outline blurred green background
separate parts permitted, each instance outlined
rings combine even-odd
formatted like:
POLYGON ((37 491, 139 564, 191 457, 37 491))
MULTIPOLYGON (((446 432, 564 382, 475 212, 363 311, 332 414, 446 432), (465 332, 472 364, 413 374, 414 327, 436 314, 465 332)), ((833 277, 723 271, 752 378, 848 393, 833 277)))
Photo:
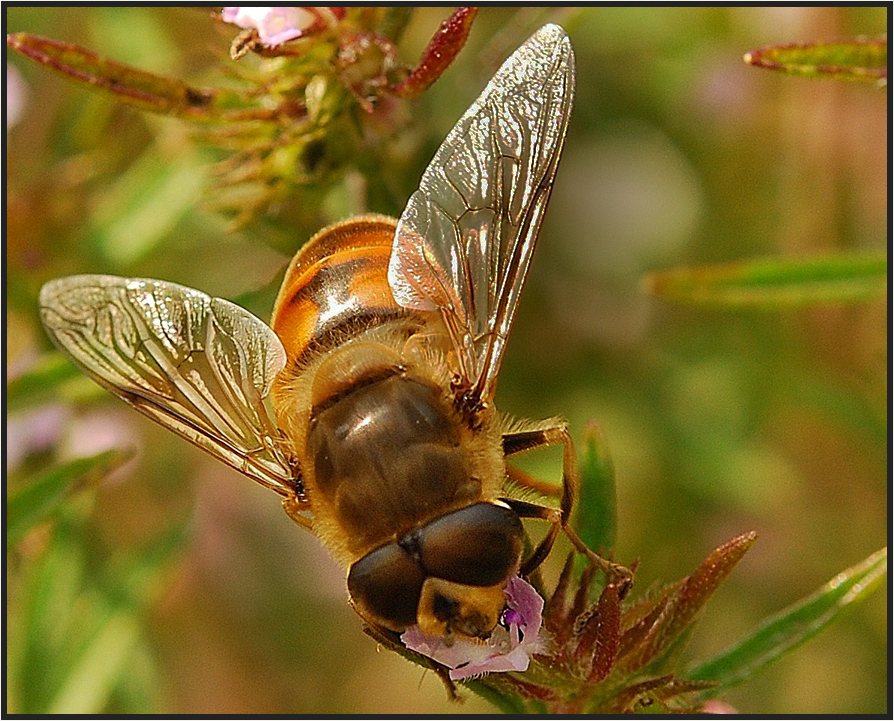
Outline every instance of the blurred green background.
MULTIPOLYGON (((577 97, 563 161, 496 395, 502 410, 523 417, 565 416, 578 439, 589 420, 601 424, 616 464, 619 508, 617 559, 640 562, 634 594, 689 573, 713 548, 741 532, 757 530, 758 544, 709 604, 686 652, 693 662, 719 652, 773 614, 887 543, 887 299, 855 306, 764 312, 709 310, 669 305, 644 293, 641 278, 649 270, 771 256, 795 257, 841 250, 883 250, 888 236, 888 98, 872 87, 785 77, 743 65, 742 53, 765 44, 879 34, 887 28, 887 8, 577 8, 484 8, 459 59, 421 99, 403 102, 413 122, 391 141, 380 174, 396 177, 389 189, 367 188, 371 211, 397 214, 436 146, 507 55, 544 22, 559 22, 569 31, 577 57, 577 97)), ((8 711, 234 713, 477 713, 492 709, 474 696, 452 705, 435 676, 375 647, 346 603, 343 574, 310 535, 294 527, 271 495, 81 380, 19 394, 8 408, 7 459, 10 489, 21 488, 53 463, 113 448, 135 448, 135 458, 93 490, 74 497, 57 522, 35 529, 7 553, 8 711)), ((24 81, 24 109, 7 134, 7 378, 15 379, 46 362, 49 345, 37 322, 36 294, 43 281, 75 271, 164 278, 238 301, 266 319, 288 258, 319 226, 355 209, 353 176, 313 202, 286 203, 235 231, 215 208, 209 166, 222 156, 200 144, 187 124, 127 109, 9 51, 6 59, 24 81)), ((886 594, 878 593, 838 624, 725 698, 745 713, 881 713, 887 707, 888 645, 886 594)), ((173 8, 32 8, 7 8, 7 28, 74 42, 141 68, 209 85, 237 30, 210 21, 207 13, 173 8)), ((426 8, 415 13, 400 46, 402 60, 412 65, 448 9, 426 8)), ((558 453, 526 458, 526 469, 558 479, 558 453)))

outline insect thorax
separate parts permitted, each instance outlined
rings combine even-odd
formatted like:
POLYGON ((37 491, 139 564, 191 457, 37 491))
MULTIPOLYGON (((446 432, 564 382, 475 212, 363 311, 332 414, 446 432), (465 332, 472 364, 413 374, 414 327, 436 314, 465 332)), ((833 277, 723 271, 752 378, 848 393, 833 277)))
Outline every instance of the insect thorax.
POLYGON ((332 352, 316 371, 311 393, 313 401, 307 435, 305 461, 309 466, 314 507, 332 518, 347 537, 352 555, 363 552, 387 539, 403 533, 441 513, 480 500, 482 487, 474 459, 469 459, 468 446, 472 430, 464 428, 446 393, 429 379, 402 364, 396 351, 376 342, 354 342, 332 352))

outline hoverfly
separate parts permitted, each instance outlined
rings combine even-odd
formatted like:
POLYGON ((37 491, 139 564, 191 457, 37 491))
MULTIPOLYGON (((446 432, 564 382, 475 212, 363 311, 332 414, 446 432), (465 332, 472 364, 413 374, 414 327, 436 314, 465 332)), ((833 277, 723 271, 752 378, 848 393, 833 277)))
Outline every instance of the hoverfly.
POLYGON ((504 607, 504 587, 516 574, 527 575, 546 557, 560 531, 564 530, 576 548, 613 575, 628 580, 630 572, 593 554, 568 525, 578 482, 571 439, 564 422, 510 422, 493 407, 496 381, 559 162, 572 105, 575 72, 571 43, 562 28, 549 24, 538 31, 507 60, 440 146, 398 221, 382 216, 359 217, 324 229, 297 253, 286 273, 269 326, 237 305, 170 282, 96 275, 73 276, 46 283, 40 294, 40 316, 53 342, 95 381, 145 414, 281 496, 289 517, 314 532, 346 570, 350 602, 367 624, 391 636, 415 625, 440 638, 488 639, 504 607), (513 473, 504 458, 531 448, 559 442, 565 447, 560 509, 505 497, 504 486, 513 473), (523 517, 544 519, 551 524, 543 540, 524 558, 523 517))

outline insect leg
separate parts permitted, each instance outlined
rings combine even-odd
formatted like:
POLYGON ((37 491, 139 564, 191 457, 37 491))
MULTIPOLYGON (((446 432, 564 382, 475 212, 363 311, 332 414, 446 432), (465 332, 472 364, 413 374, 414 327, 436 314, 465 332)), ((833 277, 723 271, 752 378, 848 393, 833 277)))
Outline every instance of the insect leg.
MULTIPOLYGON (((553 523, 559 522, 563 527, 569 522, 579 487, 579 482, 572 438, 565 423, 556 421, 553 425, 542 428, 505 433, 502 439, 504 455, 509 456, 529 449, 561 443, 563 447, 563 471, 559 517, 527 516, 531 517, 540 517, 553 523)), ((537 487, 526 484, 519 474, 515 474, 515 479, 538 490, 540 483, 536 481, 537 487)))
POLYGON ((456 690, 456 686, 449 676, 449 669, 431 658, 405 647, 400 640, 400 634, 377 623, 363 614, 356 604, 350 603, 364 623, 363 631, 376 642, 404 656, 411 656, 419 663, 433 670, 444 685, 449 697, 453 701, 461 700, 456 690))
POLYGON ((542 495, 547 496, 560 496, 562 492, 562 488, 554 483, 538 479, 513 466, 507 465, 506 468, 506 477, 515 484, 522 487, 533 490, 542 495))
POLYGON ((312 531, 312 517, 306 514, 310 509, 310 504, 305 500, 296 495, 290 495, 283 499, 282 503, 284 510, 289 517, 297 524, 312 531))
MULTIPOLYGON (((603 558, 591 550, 571 527, 570 520, 579 487, 579 481, 572 439, 565 424, 560 422, 545 428, 503 434, 503 445, 504 455, 509 455, 537 447, 559 443, 563 443, 563 472, 560 507, 557 509, 514 499, 503 498, 522 518, 536 518, 548 521, 551 525, 550 530, 522 566, 521 574, 525 575, 535 569, 548 555, 560 530, 564 532, 575 548, 587 558, 590 563, 599 568, 620 585, 622 597, 632 583, 633 573, 626 567, 603 558)), ((526 482, 526 474, 510 472, 508 477, 540 491, 541 482, 531 479, 535 485, 526 482)))

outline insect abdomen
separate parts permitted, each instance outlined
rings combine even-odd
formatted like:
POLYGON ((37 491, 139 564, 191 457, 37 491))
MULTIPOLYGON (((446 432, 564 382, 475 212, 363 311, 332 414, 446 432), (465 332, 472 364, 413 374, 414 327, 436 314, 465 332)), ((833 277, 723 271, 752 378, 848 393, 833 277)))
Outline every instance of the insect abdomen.
POLYGON ((297 254, 288 270, 275 305, 271 325, 285 347, 291 367, 308 362, 309 358, 340 344, 346 339, 372 326, 414 315, 394 301, 387 280, 387 270, 396 224, 395 220, 382 216, 370 216, 351 220, 328 227, 319 233, 297 254))

